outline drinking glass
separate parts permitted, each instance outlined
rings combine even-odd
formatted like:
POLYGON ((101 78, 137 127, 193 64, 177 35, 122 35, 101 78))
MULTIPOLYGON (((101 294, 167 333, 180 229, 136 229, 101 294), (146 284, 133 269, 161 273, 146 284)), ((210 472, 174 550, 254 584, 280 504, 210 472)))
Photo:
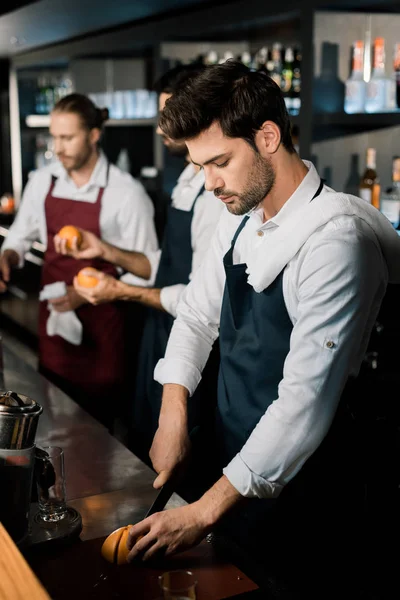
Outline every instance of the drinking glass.
POLYGON ((42 520, 47 523, 55 523, 63 519, 67 514, 65 477, 64 458, 63 450, 59 447, 53 446, 41 447, 41 453, 36 456, 38 477, 36 477, 39 507, 39 513, 42 520))
POLYGON ((178 570, 176 571, 171 571, 163 573, 159 578, 159 583, 163 593, 162 598, 165 600, 196 600, 196 590, 197 581, 192 571, 178 570))

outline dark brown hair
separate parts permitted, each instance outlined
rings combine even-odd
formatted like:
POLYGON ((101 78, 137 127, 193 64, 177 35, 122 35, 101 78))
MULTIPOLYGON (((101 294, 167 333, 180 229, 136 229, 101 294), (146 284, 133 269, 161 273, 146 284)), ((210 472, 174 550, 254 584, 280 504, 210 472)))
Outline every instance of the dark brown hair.
POLYGON ((271 121, 280 127, 282 143, 288 152, 294 152, 291 136, 291 124, 280 88, 269 76, 262 72, 253 72, 240 62, 229 60, 219 65, 210 65, 186 81, 184 85, 177 89, 171 98, 167 100, 165 107, 160 117, 160 127, 167 136, 176 140, 193 139, 217 121, 226 137, 243 139, 249 143, 254 150, 258 152, 255 142, 255 135, 265 121, 271 121))
POLYGON ((102 129, 103 124, 109 117, 109 113, 107 108, 101 109, 97 108, 91 100, 87 96, 77 93, 73 93, 59 100, 54 107, 53 112, 73 113, 78 115, 84 127, 89 130, 96 128, 102 129))

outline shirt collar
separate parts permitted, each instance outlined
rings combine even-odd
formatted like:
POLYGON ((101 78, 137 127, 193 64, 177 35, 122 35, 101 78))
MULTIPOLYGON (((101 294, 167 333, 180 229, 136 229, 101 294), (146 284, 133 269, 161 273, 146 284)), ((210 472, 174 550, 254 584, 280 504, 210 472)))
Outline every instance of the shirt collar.
MULTIPOLYGON (((285 203, 276 215, 263 224, 265 226, 281 226, 288 220, 293 213, 298 211, 309 203, 318 189, 321 179, 314 165, 310 161, 303 160, 303 162, 308 169, 308 173, 301 182, 289 199, 285 203)), ((248 214, 259 220, 263 221, 263 208, 257 208, 248 214)))
MULTIPOLYGON (((108 161, 104 153, 100 150, 98 159, 96 163, 89 181, 78 190, 81 192, 87 192, 92 186, 101 187, 106 187, 107 179, 108 161)), ((76 185, 70 177, 60 161, 56 161, 51 167, 51 174, 76 188, 76 185)))

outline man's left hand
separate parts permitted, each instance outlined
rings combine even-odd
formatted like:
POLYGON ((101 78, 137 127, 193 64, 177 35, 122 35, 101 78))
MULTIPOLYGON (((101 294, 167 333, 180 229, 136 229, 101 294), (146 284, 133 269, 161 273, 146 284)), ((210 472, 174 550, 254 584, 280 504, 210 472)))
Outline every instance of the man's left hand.
POLYGON ((128 557, 129 563, 137 557, 145 560, 161 556, 168 556, 188 549, 196 545, 209 533, 209 529, 202 519, 201 510, 197 502, 185 506, 163 511, 151 516, 130 528, 127 545, 130 550, 128 557))
POLYGON ((127 545, 129 550, 128 560, 132 562, 137 556, 145 560, 159 556, 166 556, 186 550, 198 544, 212 529, 221 517, 237 506, 246 501, 233 486, 224 474, 199 500, 186 506, 168 510, 154 514, 130 528, 127 545))
POLYGON ((48 300, 49 304, 58 312, 74 311, 82 305, 86 303, 86 300, 76 292, 73 286, 67 286, 67 294, 59 298, 48 300))
POLYGON ((98 282, 96 286, 90 288, 79 285, 77 277, 74 278, 73 284, 76 291, 80 295, 85 298, 85 300, 94 305, 96 305, 114 301, 118 299, 120 295, 119 286, 119 281, 110 275, 103 272, 98 272, 96 275, 98 282))

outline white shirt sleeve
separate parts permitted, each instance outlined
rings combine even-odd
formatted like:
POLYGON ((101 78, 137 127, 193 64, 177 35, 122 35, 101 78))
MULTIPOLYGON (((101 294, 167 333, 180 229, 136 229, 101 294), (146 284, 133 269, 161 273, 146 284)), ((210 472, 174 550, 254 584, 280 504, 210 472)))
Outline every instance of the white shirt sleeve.
POLYGON ((179 384, 187 388, 191 396, 201 379, 201 375, 211 350, 214 340, 218 337, 221 307, 225 281, 225 275, 223 263, 223 257, 228 248, 233 234, 228 230, 224 221, 225 212, 223 212, 206 256, 183 293, 178 307, 176 319, 170 335, 164 359, 160 360, 155 369, 155 378, 160 384, 173 383, 179 384))
POLYGON ((283 377, 278 390, 278 398, 271 404, 242 449, 223 471, 233 485, 243 496, 264 498, 278 495, 283 486, 298 472, 307 459, 318 447, 330 427, 351 367, 363 341, 368 324, 374 321, 387 283, 387 270, 376 242, 355 229, 340 231, 320 232, 299 268, 298 277, 298 311, 291 337, 290 350, 285 362, 283 377))
MULTIPOLYGON (((38 178, 34 173, 28 181, 23 194, 20 206, 15 219, 9 230, 1 249, 2 252, 8 249, 13 249, 19 254, 19 267, 22 268, 24 264, 24 257, 31 247, 33 242, 39 239, 47 243, 47 240, 41 239, 41 233, 40 220, 44 221, 43 207, 39 205, 39 200, 38 195, 43 197, 48 190, 38 189, 38 178)), ((50 186, 50 177, 47 185, 50 186)))
MULTIPOLYGON (((200 266, 210 246, 210 241, 213 237, 224 206, 222 202, 216 198, 214 194, 206 191, 197 200, 194 207, 194 211, 191 228, 192 246, 193 251, 191 273, 188 280, 192 280, 194 274, 200 266)), ((174 317, 177 317, 177 308, 186 286, 182 284, 176 284, 176 285, 164 287, 161 291, 160 300, 164 309, 174 317)))
MULTIPOLYGON (((132 185, 129 189, 123 188, 124 198, 117 216, 118 233, 116 239, 107 239, 107 228, 102 229, 102 238, 114 244, 121 249, 137 251, 146 255, 158 252, 158 242, 155 229, 154 220, 154 208, 151 200, 140 182, 133 180, 132 185)), ((153 284, 153 279, 146 280, 131 274, 125 274, 122 279, 131 285, 136 285, 148 287, 153 284)), ((117 189, 114 193, 118 193, 117 189)))

